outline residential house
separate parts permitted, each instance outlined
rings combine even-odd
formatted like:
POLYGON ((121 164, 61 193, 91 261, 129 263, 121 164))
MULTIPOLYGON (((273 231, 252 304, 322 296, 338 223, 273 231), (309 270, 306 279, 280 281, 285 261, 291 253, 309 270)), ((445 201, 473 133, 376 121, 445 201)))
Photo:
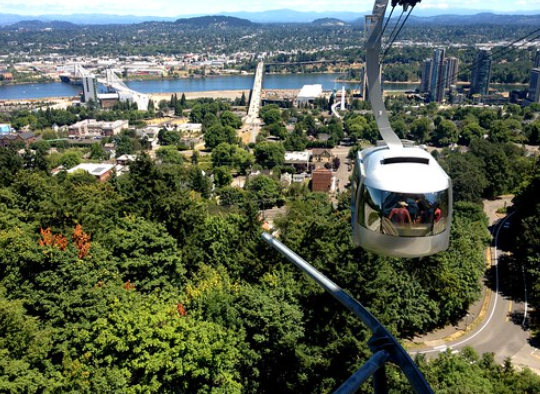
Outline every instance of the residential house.
POLYGON ((320 162, 327 163, 331 161, 333 157, 333 155, 330 149, 326 149, 322 148, 323 149, 313 149, 313 161, 316 162, 320 162))
POLYGON ((138 156, 134 155, 124 154, 117 158, 116 159, 116 164, 119 165, 125 166, 132 162, 136 161, 137 157, 138 156))
POLYGON ((31 132, 24 132, 21 133, 0 134, 0 147, 5 147, 10 145, 14 143, 21 142, 28 148, 31 143, 41 140, 41 136, 37 136, 31 132))
POLYGON ((95 164, 97 163, 82 163, 66 171, 69 173, 73 173, 77 171, 85 171, 94 176, 100 182, 104 182, 108 180, 111 176, 115 168, 114 164, 101 163, 95 164))

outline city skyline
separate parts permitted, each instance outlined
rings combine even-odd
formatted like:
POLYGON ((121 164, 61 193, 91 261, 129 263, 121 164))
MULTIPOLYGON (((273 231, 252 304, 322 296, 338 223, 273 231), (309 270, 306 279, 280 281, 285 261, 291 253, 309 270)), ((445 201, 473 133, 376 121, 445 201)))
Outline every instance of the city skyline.
MULTIPOLYGON (((326 1, 297 0, 293 2, 284 0, 271 1, 266 0, 255 3, 247 0, 239 0, 227 4, 214 0, 210 0, 204 3, 175 4, 162 0, 156 0, 150 3, 143 0, 119 0, 115 2, 104 0, 95 0, 88 2, 82 7, 79 3, 68 0, 51 0, 41 1, 35 0, 19 1, 15 0, 0 5, 0 13, 27 15, 38 15, 61 14, 61 15, 98 13, 102 14, 167 17, 200 14, 208 15, 213 14, 241 12, 260 12, 287 9, 303 12, 315 12, 322 13, 339 11, 358 12, 365 12, 371 9, 373 4, 371 0, 352 1, 348 0, 337 0, 331 4, 326 1)), ((470 1, 458 0, 452 3, 448 0, 433 0, 418 4, 417 12, 433 12, 437 11, 441 14, 448 14, 458 10, 462 13, 480 11, 487 11, 503 13, 531 12, 540 11, 540 0, 520 0, 516 1, 504 0, 495 0, 488 3, 475 0, 470 1)))

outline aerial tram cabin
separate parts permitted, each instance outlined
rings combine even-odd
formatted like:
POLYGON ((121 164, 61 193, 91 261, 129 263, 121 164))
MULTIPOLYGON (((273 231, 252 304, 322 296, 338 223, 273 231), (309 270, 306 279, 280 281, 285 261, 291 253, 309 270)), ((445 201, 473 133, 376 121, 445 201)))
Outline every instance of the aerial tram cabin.
POLYGON ((352 179, 352 202, 351 206, 353 234, 353 239, 356 244, 369 251, 379 254, 398 257, 422 257, 448 249, 452 212, 452 192, 450 179, 434 158, 427 152, 419 147, 409 146, 398 148, 390 148, 385 145, 358 152, 352 179))
MULTIPOLYGON (((369 98, 378 128, 383 140, 377 147, 364 150, 357 154, 352 182, 352 200, 351 205, 353 236, 354 243, 371 252, 389 256, 410 258, 427 256, 447 249, 449 245, 450 229, 452 214, 452 195, 451 180, 433 157, 425 150, 399 139, 392 129, 383 101, 381 83, 381 41, 387 25, 383 25, 389 0, 375 0, 373 14, 366 17, 366 70, 369 98)), ((411 12, 418 0, 392 0, 392 10, 398 5, 411 12)), ((395 35, 389 45, 395 40, 395 35)))

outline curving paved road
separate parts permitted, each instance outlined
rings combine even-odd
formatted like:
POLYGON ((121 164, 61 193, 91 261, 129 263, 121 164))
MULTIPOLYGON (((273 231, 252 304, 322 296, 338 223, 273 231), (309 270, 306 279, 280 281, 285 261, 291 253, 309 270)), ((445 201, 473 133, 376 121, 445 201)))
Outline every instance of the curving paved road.
MULTIPOLYGON (((458 339, 451 341, 433 341, 432 346, 410 353, 413 354, 425 354, 429 357, 435 356, 439 352, 449 349, 456 352, 466 346, 472 346, 478 353, 493 352, 497 361, 501 362, 510 357, 516 366, 526 366, 540 374, 540 350, 530 345, 530 332, 525 330, 522 326, 525 322, 523 318, 515 322, 509 316, 514 312, 526 314, 526 306, 521 303, 515 303, 510 299, 502 295, 499 288, 499 273, 498 266, 499 258, 503 252, 498 249, 499 237, 503 237, 502 228, 510 216, 500 219, 494 214, 498 208, 511 203, 511 197, 505 197, 498 200, 485 202, 485 211, 489 218, 493 236, 493 246, 491 250, 490 260, 496 274, 495 283, 496 291, 492 292, 485 320, 469 333, 458 339)), ((522 277, 513 279, 523 284, 522 277)))

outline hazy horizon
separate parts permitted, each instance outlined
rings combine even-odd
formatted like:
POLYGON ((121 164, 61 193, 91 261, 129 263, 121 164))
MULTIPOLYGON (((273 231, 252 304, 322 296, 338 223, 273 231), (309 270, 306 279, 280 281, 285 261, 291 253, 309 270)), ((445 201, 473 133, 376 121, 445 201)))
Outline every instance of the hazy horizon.
MULTIPOLYGON (((286 9, 299 12, 333 13, 338 12, 362 13, 371 9, 373 5, 372 0, 351 1, 347 0, 337 0, 330 4, 326 1, 297 0, 292 2, 283 0, 270 1, 264 0, 254 4, 250 1, 240 0, 226 4, 215 0, 210 0, 204 3, 174 4, 164 0, 156 0, 150 3, 145 0, 119 0, 112 2, 105 0, 96 0, 85 4, 84 8, 70 0, 50 0, 45 2, 36 0, 27 0, 23 2, 13 2, 0 4, 0 13, 34 16, 45 15, 102 14, 125 16, 168 17, 245 12, 262 12, 286 9)), ((451 3, 447 0, 425 0, 417 6, 417 12, 428 11, 438 11, 442 14, 449 14, 455 10, 476 12, 475 11, 502 13, 536 12, 540 13, 540 0, 520 0, 516 1, 504 0, 493 0, 487 4, 476 0, 457 0, 451 3)))

